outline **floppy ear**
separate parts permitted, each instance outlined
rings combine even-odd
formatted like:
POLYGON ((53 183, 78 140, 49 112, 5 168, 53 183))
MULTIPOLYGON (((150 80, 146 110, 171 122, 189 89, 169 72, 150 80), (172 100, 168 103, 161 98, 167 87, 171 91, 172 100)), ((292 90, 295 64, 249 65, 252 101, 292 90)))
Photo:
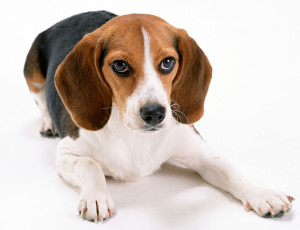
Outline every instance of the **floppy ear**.
POLYGON ((180 64, 177 75, 174 80, 171 95, 172 104, 175 103, 172 107, 174 110, 173 115, 180 123, 190 124, 196 122, 203 116, 204 110, 204 103, 211 79, 212 75, 212 68, 206 56, 196 43, 185 31, 180 29, 181 30, 177 30, 175 43, 179 54, 179 60, 180 64), (175 110, 179 110, 181 112, 176 112, 175 110))
POLYGON ((88 130, 97 130, 103 127, 108 120, 111 112, 112 100, 112 93, 110 88, 105 81, 102 75, 99 63, 103 44, 100 39, 100 32, 95 32, 85 35, 84 37, 73 49, 59 66, 55 75, 55 84, 58 92, 64 104, 71 116, 73 120, 78 126, 88 130))

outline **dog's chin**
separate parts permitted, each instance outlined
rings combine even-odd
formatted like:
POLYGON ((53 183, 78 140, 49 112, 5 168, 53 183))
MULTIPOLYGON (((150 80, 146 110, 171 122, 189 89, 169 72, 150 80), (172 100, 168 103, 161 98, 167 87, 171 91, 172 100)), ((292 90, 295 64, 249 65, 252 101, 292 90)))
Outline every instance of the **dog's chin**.
POLYGON ((155 133, 156 133, 165 129, 164 127, 165 126, 160 124, 155 126, 150 126, 146 125, 144 126, 140 129, 142 133, 148 134, 155 133))
POLYGON ((164 124, 160 124, 153 126, 144 124, 140 125, 131 125, 127 124, 127 127, 131 130, 137 133, 148 135, 149 134, 156 134, 160 132, 161 131, 166 129, 166 125, 164 124))

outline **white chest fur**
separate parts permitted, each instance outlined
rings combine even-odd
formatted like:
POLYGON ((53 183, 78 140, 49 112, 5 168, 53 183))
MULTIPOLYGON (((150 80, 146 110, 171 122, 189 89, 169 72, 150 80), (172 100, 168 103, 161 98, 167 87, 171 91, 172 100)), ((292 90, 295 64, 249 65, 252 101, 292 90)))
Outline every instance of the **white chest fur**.
POLYGON ((108 122, 105 127, 98 131, 89 131, 81 129, 79 138, 75 140, 68 137, 64 138, 59 144, 59 148, 64 150, 68 148, 75 154, 81 156, 88 156, 100 164, 105 175, 114 177, 115 179, 124 180, 134 180, 140 177, 148 175, 160 168, 161 164, 170 159, 174 144, 172 145, 177 128, 175 127, 182 126, 174 120, 167 129, 156 132, 145 134, 131 130, 123 124, 116 109, 115 111, 114 109, 108 122))

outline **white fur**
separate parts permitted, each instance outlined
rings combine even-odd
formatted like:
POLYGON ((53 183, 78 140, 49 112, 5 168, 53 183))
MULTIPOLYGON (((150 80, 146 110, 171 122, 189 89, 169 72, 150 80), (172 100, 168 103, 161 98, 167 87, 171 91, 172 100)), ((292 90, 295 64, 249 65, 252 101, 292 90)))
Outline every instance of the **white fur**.
POLYGON ((57 156, 57 168, 59 173, 62 177, 73 185, 81 187, 81 193, 80 210, 87 208, 85 219, 95 219, 96 211, 95 200, 99 206, 103 208, 99 213, 104 218, 108 217, 108 209, 114 212, 115 206, 107 189, 104 175, 111 176, 118 180, 132 181, 140 177, 147 176, 160 168, 161 164, 171 159, 188 167, 199 172, 206 181, 222 189, 231 193, 238 199, 242 201, 244 205, 248 202, 255 211, 261 215, 266 214, 272 205, 276 214, 282 209, 282 205, 290 204, 285 194, 268 190, 255 186, 239 175, 239 173, 226 162, 214 154, 200 136, 195 132, 191 126, 180 124, 172 118, 169 127, 159 132, 152 133, 146 135, 128 128, 120 118, 118 110, 114 105, 111 116, 106 126, 100 130, 94 132, 81 129, 79 138, 75 140, 67 136, 59 142, 57 156))
POLYGON ((58 146, 56 163, 58 172, 64 179, 73 185, 81 187, 79 210, 84 218, 97 221, 97 209, 99 214, 99 219, 107 218, 115 211, 115 207, 106 185, 105 175, 110 176, 116 179, 130 181, 150 174, 159 169, 161 164, 171 159, 199 172, 206 181, 234 195, 237 199, 241 200, 246 207, 252 207, 258 214, 263 215, 272 209, 274 215, 282 210, 287 211, 283 207, 292 208, 285 194, 257 187, 246 180, 231 166, 221 158, 214 154, 207 145, 191 126, 179 123, 172 117, 166 93, 155 71, 152 61, 150 42, 150 38, 147 32, 143 29, 145 61, 144 66, 144 81, 127 100, 127 114, 122 120, 117 108, 113 103, 111 115, 106 125, 98 131, 88 131, 81 128, 78 139, 66 137, 61 140, 58 146), (141 119, 139 115, 139 106, 149 102, 156 102, 165 105, 167 110, 167 115, 164 128, 156 132, 150 132, 146 134, 141 131, 141 119))
POLYGON ((36 83, 32 83, 37 87, 41 89, 40 90, 38 93, 33 93, 32 91, 32 94, 42 115, 40 127, 40 132, 42 132, 42 133, 49 129, 52 130, 53 134, 55 133, 54 127, 52 123, 52 120, 49 113, 46 102, 45 87, 44 89, 45 84, 36 83))
POLYGON ((126 125, 135 130, 140 130, 146 123, 141 119, 139 111, 141 107, 148 103, 156 103, 161 105, 165 107, 166 111, 166 115, 164 121, 160 124, 164 127, 161 128, 166 128, 169 124, 171 116, 171 108, 170 110, 167 94, 159 77, 157 73, 154 68, 152 58, 150 43, 150 37, 146 30, 142 26, 142 30, 144 45, 144 59, 145 61, 143 67, 144 71, 144 75, 143 82, 138 86, 130 97, 128 97, 126 107, 126 112, 124 117, 124 121, 126 125))

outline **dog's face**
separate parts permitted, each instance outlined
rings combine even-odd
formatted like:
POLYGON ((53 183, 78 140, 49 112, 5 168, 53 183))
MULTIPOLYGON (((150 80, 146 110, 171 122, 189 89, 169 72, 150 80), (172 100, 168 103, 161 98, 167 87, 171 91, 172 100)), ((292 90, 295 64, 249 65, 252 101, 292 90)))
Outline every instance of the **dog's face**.
POLYGON ((211 77, 211 67, 205 55, 192 38, 187 35, 185 31, 176 29, 158 17, 147 15, 126 15, 114 18, 98 29, 84 37, 74 48, 58 68, 55 78, 55 83, 59 93, 66 107, 77 125, 85 129, 96 130, 104 126, 110 115, 112 103, 117 106, 121 118, 129 128, 144 132, 151 132, 163 129, 167 127, 173 115, 181 123, 192 123, 200 119, 203 113, 203 105, 211 77))
POLYGON ((167 127, 172 115, 170 104, 170 96, 172 87, 172 83, 177 73, 179 65, 179 56, 173 43, 172 38, 164 27, 154 28, 148 25, 140 25, 140 23, 125 25, 123 21, 120 25, 115 24, 113 29, 118 36, 111 37, 107 46, 107 53, 101 64, 102 74, 109 85, 112 91, 113 100, 119 109, 121 117, 127 126, 135 130, 150 131, 158 130, 167 127))

